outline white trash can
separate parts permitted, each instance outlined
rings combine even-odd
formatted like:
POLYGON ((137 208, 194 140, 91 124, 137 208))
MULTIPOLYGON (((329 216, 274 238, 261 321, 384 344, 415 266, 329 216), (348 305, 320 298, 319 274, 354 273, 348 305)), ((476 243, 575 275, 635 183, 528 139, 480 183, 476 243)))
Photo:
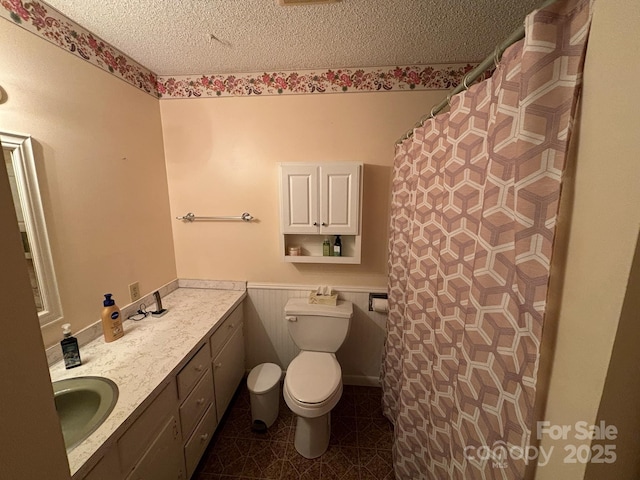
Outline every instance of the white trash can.
POLYGON ((274 423, 279 413, 280 393, 280 382, 282 371, 278 365, 271 363, 263 363, 253 368, 249 374, 247 380, 247 384, 250 394, 250 398, 252 418, 252 428, 256 431, 264 431, 274 423))

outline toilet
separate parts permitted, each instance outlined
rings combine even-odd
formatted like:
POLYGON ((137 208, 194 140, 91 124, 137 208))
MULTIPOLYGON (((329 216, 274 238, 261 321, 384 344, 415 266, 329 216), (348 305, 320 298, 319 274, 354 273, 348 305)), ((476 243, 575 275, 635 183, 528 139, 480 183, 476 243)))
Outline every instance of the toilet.
POLYGON ((342 372, 335 353, 347 337, 353 313, 353 303, 339 299, 336 306, 309 304, 306 298, 293 298, 288 301, 284 308, 285 318, 291 338, 301 351, 288 366, 284 380, 283 393, 286 404, 297 417, 294 443, 297 451, 303 456, 310 459, 319 457, 327 450, 330 434, 330 413, 342 396, 342 372))

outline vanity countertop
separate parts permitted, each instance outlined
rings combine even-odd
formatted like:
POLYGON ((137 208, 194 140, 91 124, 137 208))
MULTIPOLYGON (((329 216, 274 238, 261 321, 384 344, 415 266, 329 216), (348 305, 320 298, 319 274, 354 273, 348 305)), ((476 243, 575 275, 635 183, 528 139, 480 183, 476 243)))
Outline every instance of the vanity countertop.
POLYGON ((62 362, 52 365, 50 371, 52 381, 81 376, 102 376, 113 380, 119 388, 119 396, 116 406, 104 423, 85 440, 68 453, 71 474, 75 475, 82 468, 82 474, 86 473, 85 464, 98 450, 116 440, 118 435, 130 426, 142 409, 133 416, 134 411, 142 404, 147 405, 164 387, 172 374, 176 374, 217 328, 221 322, 246 296, 246 290, 221 290, 201 288, 179 288, 163 298, 163 306, 169 310, 164 316, 157 318, 149 316, 138 322, 129 320, 124 323, 125 336, 111 343, 106 343, 103 336, 81 347, 82 366, 67 371, 62 362))

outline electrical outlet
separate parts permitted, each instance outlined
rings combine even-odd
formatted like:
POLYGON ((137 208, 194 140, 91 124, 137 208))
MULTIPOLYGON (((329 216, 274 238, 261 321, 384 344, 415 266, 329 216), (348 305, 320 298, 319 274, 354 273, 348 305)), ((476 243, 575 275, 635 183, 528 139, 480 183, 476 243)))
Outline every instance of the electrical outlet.
POLYGON ((132 302, 134 302, 141 298, 139 283, 135 282, 131 284, 129 286, 130 298, 132 302))

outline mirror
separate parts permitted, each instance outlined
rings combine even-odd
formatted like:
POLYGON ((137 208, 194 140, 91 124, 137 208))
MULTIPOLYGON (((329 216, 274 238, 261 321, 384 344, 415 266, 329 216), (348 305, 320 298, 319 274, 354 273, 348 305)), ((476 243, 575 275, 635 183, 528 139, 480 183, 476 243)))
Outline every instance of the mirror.
POLYGON ((8 174, 19 226, 22 237, 25 256, 41 327, 62 318, 62 312, 58 288, 53 265, 39 189, 31 140, 30 136, 5 132, 0 132, 0 138, 5 165, 8 174))

